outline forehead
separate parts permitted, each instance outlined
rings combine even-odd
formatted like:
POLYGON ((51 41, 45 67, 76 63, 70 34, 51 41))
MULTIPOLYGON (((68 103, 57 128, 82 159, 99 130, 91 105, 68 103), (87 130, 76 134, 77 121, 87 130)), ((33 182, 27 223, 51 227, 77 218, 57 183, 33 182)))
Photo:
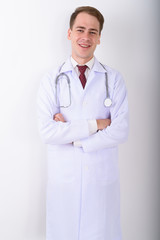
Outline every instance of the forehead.
POLYGON ((93 30, 93 28, 98 30, 99 32, 100 26, 99 22, 97 18, 87 13, 83 12, 82 12, 78 14, 74 22, 73 27, 73 28, 79 26, 86 27, 84 28, 90 29, 92 28, 93 30))

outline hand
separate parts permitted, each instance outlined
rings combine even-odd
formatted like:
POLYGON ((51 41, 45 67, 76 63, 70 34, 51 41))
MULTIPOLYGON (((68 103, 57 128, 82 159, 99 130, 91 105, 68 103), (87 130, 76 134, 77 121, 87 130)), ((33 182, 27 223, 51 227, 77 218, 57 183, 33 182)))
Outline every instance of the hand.
POLYGON ((102 130, 106 128, 108 126, 110 126, 111 122, 111 120, 109 119, 100 119, 96 120, 97 122, 97 126, 98 130, 102 130))
POLYGON ((60 113, 58 113, 53 116, 53 120, 57 121, 55 122, 62 121, 60 122, 65 122, 65 120, 62 114, 60 113))

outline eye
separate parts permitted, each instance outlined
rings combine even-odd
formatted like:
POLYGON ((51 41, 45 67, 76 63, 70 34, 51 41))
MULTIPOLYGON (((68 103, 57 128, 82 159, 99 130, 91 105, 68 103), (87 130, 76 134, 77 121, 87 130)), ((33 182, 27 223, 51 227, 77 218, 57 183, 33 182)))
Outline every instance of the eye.
POLYGON ((96 32, 91 31, 90 34, 92 35, 96 35, 96 32))
POLYGON ((79 32, 83 32, 83 30, 81 29, 76 30, 79 32))

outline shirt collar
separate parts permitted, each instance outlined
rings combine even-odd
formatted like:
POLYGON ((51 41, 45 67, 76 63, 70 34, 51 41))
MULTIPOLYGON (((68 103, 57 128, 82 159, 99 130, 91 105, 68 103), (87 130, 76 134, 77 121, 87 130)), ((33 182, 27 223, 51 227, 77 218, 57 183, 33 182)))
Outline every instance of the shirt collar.
MULTIPOLYGON (((84 64, 90 69, 92 69, 92 68, 94 64, 95 59, 94 56, 91 60, 84 64)), ((81 65, 77 63, 72 57, 71 55, 71 62, 73 66, 74 69, 77 65, 81 65)))
MULTIPOLYGON (((92 66, 88 66, 92 68, 92 71, 99 72, 108 72, 108 73, 112 70, 105 65, 105 70, 102 66, 98 61, 94 55, 94 59, 93 57, 89 62, 92 60, 93 61, 93 65, 92 66)), ((73 58, 69 57, 65 63, 64 61, 64 65, 63 63, 61 67, 60 69, 61 69, 59 73, 65 72, 63 73, 65 73, 69 71, 73 71, 75 68, 77 64, 77 63, 73 65, 72 63, 72 59, 76 62, 73 58)))

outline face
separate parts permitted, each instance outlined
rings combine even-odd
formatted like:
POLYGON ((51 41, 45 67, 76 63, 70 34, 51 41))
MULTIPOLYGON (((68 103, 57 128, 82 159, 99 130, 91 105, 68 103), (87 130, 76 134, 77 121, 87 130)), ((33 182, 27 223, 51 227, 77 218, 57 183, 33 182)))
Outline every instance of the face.
POLYGON ((100 38, 99 29, 100 27, 99 22, 96 17, 95 17, 84 12, 80 12, 77 16, 73 25, 72 29, 68 29, 68 39, 71 40, 72 52, 72 57, 80 64, 84 64, 90 60, 93 56, 97 45, 100 44, 100 38))

